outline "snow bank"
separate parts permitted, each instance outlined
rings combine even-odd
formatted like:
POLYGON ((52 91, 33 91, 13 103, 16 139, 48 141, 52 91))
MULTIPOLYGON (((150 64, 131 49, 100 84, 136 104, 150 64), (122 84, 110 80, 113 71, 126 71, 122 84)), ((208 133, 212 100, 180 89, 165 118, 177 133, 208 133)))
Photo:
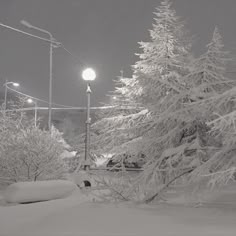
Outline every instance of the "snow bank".
POLYGON ((31 202, 44 201, 62 198, 69 196, 70 194, 76 190, 78 190, 78 187, 73 183, 69 181, 59 180, 52 180, 51 181, 47 181, 25 182, 20 182, 12 184, 6 188, 5 192, 4 193, 4 198, 6 202, 11 203, 24 203, 31 202))

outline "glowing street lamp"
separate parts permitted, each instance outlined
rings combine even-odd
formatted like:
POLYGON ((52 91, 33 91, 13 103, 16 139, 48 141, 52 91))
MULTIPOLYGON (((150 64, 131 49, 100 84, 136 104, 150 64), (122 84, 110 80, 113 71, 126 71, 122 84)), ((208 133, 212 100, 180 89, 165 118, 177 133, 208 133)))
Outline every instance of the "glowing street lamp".
POLYGON ((37 124, 37 100, 33 100, 30 98, 28 98, 27 101, 29 104, 34 104, 34 108, 35 106, 34 111, 35 111, 34 114, 35 115, 34 118, 34 123, 36 128, 37 124))
POLYGON ((95 80, 96 76, 96 75, 95 71, 91 68, 89 68, 85 69, 82 73, 82 78, 86 81, 91 81, 95 80))
POLYGON ((13 82, 12 81, 12 85, 16 87, 20 86, 19 85, 19 83, 13 82))
POLYGON ((82 77, 87 83, 87 91, 86 89, 87 97, 87 112, 86 129, 85 148, 85 158, 83 166, 85 170, 89 169, 90 167, 90 129, 91 122, 90 113, 90 97, 92 90, 91 92, 90 83, 88 82, 95 80, 96 76, 96 75, 95 71, 91 68, 86 68, 82 73, 82 77))
POLYGON ((5 87, 4 103, 4 109, 6 112, 7 106, 7 97, 8 89, 8 85, 13 85, 14 87, 18 87, 21 85, 19 83, 13 82, 8 82, 7 79, 3 86, 5 87))

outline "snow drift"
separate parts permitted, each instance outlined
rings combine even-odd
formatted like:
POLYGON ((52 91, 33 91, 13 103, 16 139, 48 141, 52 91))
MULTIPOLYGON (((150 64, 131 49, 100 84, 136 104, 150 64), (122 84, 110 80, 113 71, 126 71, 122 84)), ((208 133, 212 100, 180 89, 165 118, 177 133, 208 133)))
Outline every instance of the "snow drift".
POLYGON ((4 193, 4 198, 6 202, 11 203, 24 203, 31 202, 44 201, 63 198, 68 196, 71 194, 76 190, 78 191, 78 187, 73 183, 69 181, 61 180, 53 180, 49 181, 45 181, 27 182, 20 182, 9 185, 6 189, 4 193))

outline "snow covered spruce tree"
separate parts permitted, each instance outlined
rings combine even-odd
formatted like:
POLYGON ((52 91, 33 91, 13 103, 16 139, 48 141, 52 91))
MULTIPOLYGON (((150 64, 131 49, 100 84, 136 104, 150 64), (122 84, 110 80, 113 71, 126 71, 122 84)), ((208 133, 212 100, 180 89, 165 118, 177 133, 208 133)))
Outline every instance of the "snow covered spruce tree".
POLYGON ((201 100, 221 93, 231 88, 235 85, 235 81, 231 80, 226 77, 226 68, 228 63, 233 60, 231 59, 228 52, 224 50, 224 45, 222 39, 222 37, 219 32, 218 27, 215 28, 211 42, 207 46, 207 51, 202 55, 194 61, 191 72, 186 76, 185 81, 191 91, 191 97, 192 101, 201 100))
POLYGON ((175 168, 184 152, 187 145, 179 147, 178 140, 183 128, 183 122, 190 123, 185 114, 180 110, 185 107, 183 101, 188 90, 184 78, 190 71, 190 63, 192 59, 189 53, 190 45, 190 40, 186 33, 184 24, 176 14, 175 10, 171 8, 172 4, 170 1, 166 0, 161 3, 161 6, 157 8, 155 22, 151 31, 150 29, 151 42, 141 42, 140 45, 143 52, 139 54, 140 60, 134 65, 134 79, 138 82, 136 87, 138 92, 136 96, 137 100, 146 108, 147 114, 141 125, 136 127, 144 130, 143 134, 135 144, 135 148, 143 151, 148 160, 143 172, 138 179, 131 190, 140 189, 142 194, 146 195, 150 195, 152 191, 156 192, 159 187, 166 183, 179 174, 180 170, 185 171, 185 165, 175 168), (175 157, 175 161, 170 161, 170 157, 175 157))
POLYGON ((98 120, 109 117, 114 117, 118 115, 125 115, 123 116, 130 114, 135 113, 141 109, 136 102, 130 95, 129 92, 132 88, 133 86, 132 81, 133 83, 132 79, 123 77, 123 74, 122 76, 118 76, 117 79, 114 80, 115 90, 110 92, 107 96, 109 97, 109 101, 108 104, 104 104, 106 109, 99 110, 96 115, 98 120))
POLYGON ((129 121, 134 122, 135 118, 140 119, 139 111, 140 113, 143 108, 129 95, 129 91, 133 88, 129 84, 133 82, 131 78, 123 78, 123 77, 116 81, 116 87, 110 96, 111 96, 110 105, 109 103, 110 108, 106 110, 100 112, 98 121, 92 126, 92 130, 93 134, 92 137, 92 141, 93 149, 100 153, 117 153, 118 152, 124 154, 125 150, 121 150, 119 145, 125 144, 125 143, 133 139, 135 134, 130 131, 126 130, 131 127, 135 124, 130 124, 129 121), (115 150, 118 146, 119 151, 115 150))
POLYGON ((191 177, 191 181, 196 182, 204 187, 209 184, 213 187, 219 184, 225 184, 230 180, 235 179, 235 172, 236 168, 235 163, 235 110, 235 98, 236 94, 235 92, 236 80, 230 80, 225 75, 226 69, 226 65, 233 60, 227 52, 223 51, 223 45, 221 36, 216 26, 213 36, 212 42, 207 45, 208 51, 201 57, 197 60, 198 70, 193 71, 189 76, 190 79, 194 79, 196 84, 200 82, 201 86, 197 86, 196 90, 192 92, 192 96, 201 111, 208 115, 207 125, 210 127, 211 135, 220 142, 220 146, 212 151, 207 160, 194 170, 191 177))
MULTIPOLYGON (((142 127, 143 123, 143 119, 147 119, 148 124, 150 121, 150 115, 152 109, 156 109, 157 104, 171 89, 176 92, 183 88, 183 84, 179 82, 180 78, 188 71, 187 63, 189 44, 184 36, 184 25, 171 7, 171 2, 166 0, 161 3, 161 6, 157 8, 155 23, 152 30, 150 32, 151 42, 142 42, 140 43, 143 53, 138 55, 141 59, 134 66, 134 74, 132 78, 124 78, 120 80, 121 86, 117 86, 114 92, 116 97, 121 97, 116 94, 122 94, 122 96, 134 106, 142 110, 140 114, 136 112, 127 116, 123 114, 119 116, 113 116, 111 122, 115 123, 115 120, 123 126, 122 134, 126 129, 128 131, 127 135, 132 133, 132 129, 136 133, 138 130, 146 130, 142 127), (140 129, 138 127, 139 123, 141 125, 140 129)), ((113 129, 109 130, 114 130, 117 128, 115 124, 113 129)), ((129 140, 133 140, 132 136, 129 140)), ((127 139, 123 141, 126 143, 127 139)), ((150 125, 147 129, 151 128, 150 125)))
MULTIPOLYGON (((151 201, 161 190, 181 177, 185 175, 192 180, 197 178, 190 178, 195 175, 216 151, 220 149, 222 145, 222 141, 219 136, 214 135, 211 131, 212 127, 207 124, 215 119, 215 107, 210 103, 218 96, 231 88, 235 85, 235 81, 230 80, 225 77, 225 73, 226 65, 230 58, 228 56, 226 51, 224 51, 224 47, 220 33, 216 27, 214 31, 212 40, 207 46, 207 51, 197 59, 196 59, 190 72, 182 78, 186 88, 178 95, 174 96, 170 107, 159 116, 158 121, 161 121, 163 114, 166 119, 172 120, 171 123, 176 125, 174 129, 170 130, 172 134, 169 138, 170 142, 166 147, 160 158, 157 158, 154 166, 164 172, 161 176, 165 180, 163 184, 157 192, 146 200, 151 201), (173 132, 175 128, 177 132, 173 132)), ((160 175, 154 177, 160 181, 160 175)), ((151 164, 150 169, 155 168, 151 164)), ((169 131, 165 130, 167 135, 169 131)), ((223 113, 226 111, 221 110, 223 113)))
POLYGON ((64 149, 61 143, 62 137, 60 133, 53 129, 51 134, 47 131, 42 130, 34 126, 34 121, 28 119, 24 113, 15 111, 9 111, 6 113, 1 110, 0 117, 0 174, 0 180, 8 180, 8 182, 29 181, 45 180, 63 178, 66 170, 65 165, 60 156, 64 149))
POLYGON ((126 94, 127 98, 132 99, 141 110, 133 114, 125 115, 117 115, 104 120, 98 121, 93 127, 97 136, 95 140, 96 145, 103 148, 103 152, 109 152, 113 153, 126 152, 131 153, 134 158, 141 153, 147 158, 148 163, 144 173, 147 178, 141 178, 149 183, 150 182, 148 176, 158 172, 154 169, 150 170, 150 166, 154 167, 153 161, 159 159, 161 154, 167 147, 171 147, 173 133, 177 132, 176 127, 180 121, 170 115, 170 111, 180 108, 180 98, 176 100, 176 96, 180 96, 187 88, 182 78, 189 72, 187 61, 190 59, 189 52, 189 42, 186 36, 184 28, 184 24, 176 14, 175 10, 171 9, 171 2, 166 0, 161 3, 161 6, 157 8, 155 22, 153 28, 150 32, 151 42, 140 42, 143 53, 139 54, 140 59, 134 66, 134 73, 132 78, 124 80, 124 86, 115 89, 126 94))
POLYGON ((204 189, 207 187, 215 188, 213 187, 220 187, 235 179, 236 174, 235 145, 236 130, 235 129, 235 108, 236 91, 235 87, 229 90, 228 90, 221 94, 216 95, 207 100, 205 104, 200 103, 202 102, 197 103, 204 109, 208 106, 215 112, 212 114, 213 118, 211 121, 207 122, 207 126, 210 128, 209 132, 220 144, 210 151, 210 154, 207 159, 198 166, 191 174, 190 179, 190 183, 193 183, 196 187, 200 189, 204 189))

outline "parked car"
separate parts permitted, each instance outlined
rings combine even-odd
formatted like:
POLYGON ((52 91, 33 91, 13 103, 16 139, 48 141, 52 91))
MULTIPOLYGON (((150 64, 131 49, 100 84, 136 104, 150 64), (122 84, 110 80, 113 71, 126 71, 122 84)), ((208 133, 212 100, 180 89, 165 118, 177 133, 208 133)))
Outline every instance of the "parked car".
POLYGON ((119 171, 123 169, 121 168, 124 168, 128 170, 138 170, 142 168, 145 163, 145 159, 143 155, 141 158, 132 158, 132 156, 130 155, 124 154, 121 156, 114 156, 107 162, 106 167, 113 171, 119 171), (136 159, 135 161, 132 159, 136 159))

